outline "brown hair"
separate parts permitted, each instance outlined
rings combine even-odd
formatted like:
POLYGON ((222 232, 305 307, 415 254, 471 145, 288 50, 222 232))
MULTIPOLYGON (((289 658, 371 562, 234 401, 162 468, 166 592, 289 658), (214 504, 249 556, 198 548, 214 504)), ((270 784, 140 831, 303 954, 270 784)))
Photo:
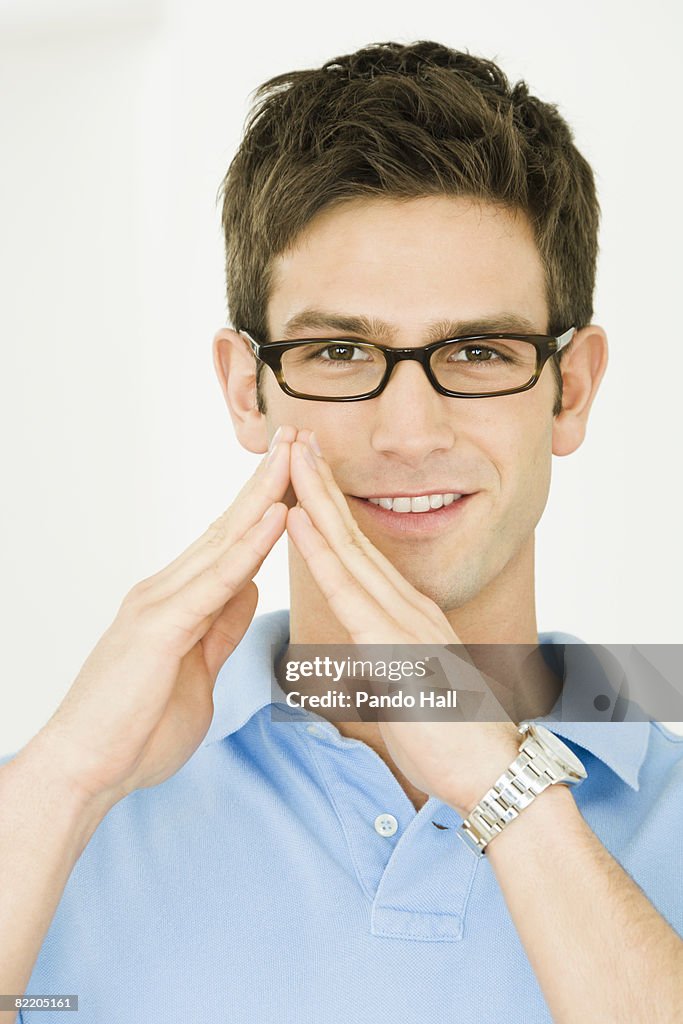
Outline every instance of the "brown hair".
MULTIPOLYGON (((318 69, 294 71, 272 78, 257 89, 242 142, 221 185, 229 315, 234 326, 268 342, 267 307, 273 258, 290 247, 316 214, 333 203, 360 197, 414 198, 433 195, 468 196, 526 212, 545 268, 549 334, 557 335, 571 326, 579 328, 590 323, 598 245, 599 208, 592 169, 574 145, 572 131, 555 106, 531 96, 523 80, 512 86, 500 68, 491 61, 422 40, 405 46, 391 42, 369 46, 329 61, 318 69)), ((567 349, 551 361, 558 385, 554 416, 561 410, 561 377, 558 361, 567 349)), ((260 385, 261 363, 257 370, 258 409, 265 411, 260 385)))

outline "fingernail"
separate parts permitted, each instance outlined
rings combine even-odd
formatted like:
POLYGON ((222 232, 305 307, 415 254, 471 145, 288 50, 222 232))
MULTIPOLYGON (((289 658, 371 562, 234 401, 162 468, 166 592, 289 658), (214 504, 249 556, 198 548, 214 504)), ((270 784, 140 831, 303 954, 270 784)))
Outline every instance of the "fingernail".
POLYGON ((282 426, 278 427, 271 440, 269 447, 269 451, 272 451, 281 438, 283 430, 282 426))
POLYGON ((261 518, 261 522, 267 518, 274 512, 276 508, 276 504, 271 504, 264 513, 261 518))
POLYGON ((309 440, 309 444, 317 456, 322 456, 322 452, 319 445, 317 438, 314 432, 311 432, 309 440))
POLYGON ((312 521, 303 506, 298 506, 299 511, 301 515, 309 525, 312 525, 312 521))

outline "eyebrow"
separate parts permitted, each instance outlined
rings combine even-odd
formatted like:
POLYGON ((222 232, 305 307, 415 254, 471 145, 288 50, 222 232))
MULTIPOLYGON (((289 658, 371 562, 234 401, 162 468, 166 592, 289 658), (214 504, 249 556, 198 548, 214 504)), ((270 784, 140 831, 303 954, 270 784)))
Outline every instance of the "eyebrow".
MULTIPOLYGON (((385 343, 393 342, 398 334, 398 327, 385 321, 363 315, 351 315, 312 308, 307 308, 288 319, 283 329, 282 340, 292 340, 305 330, 332 330, 347 334, 358 335, 385 343)), ((513 333, 536 334, 543 333, 527 318, 520 314, 505 312, 479 317, 469 320, 437 320, 426 324, 425 344, 455 337, 491 333, 513 333)))

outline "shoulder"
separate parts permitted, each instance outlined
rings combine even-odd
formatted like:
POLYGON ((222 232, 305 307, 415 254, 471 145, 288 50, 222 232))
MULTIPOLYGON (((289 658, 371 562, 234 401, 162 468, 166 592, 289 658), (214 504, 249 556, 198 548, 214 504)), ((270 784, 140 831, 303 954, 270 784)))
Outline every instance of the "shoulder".
MULTIPOLYGON (((650 723, 660 735, 664 744, 672 744, 674 749, 678 748, 678 756, 683 757, 683 732, 679 733, 674 732, 663 723, 657 722, 650 723)), ((683 722, 680 726, 683 731, 683 722)))
POLYGON ((643 795, 648 794, 659 799, 667 800, 673 797, 677 801, 681 801, 683 790, 683 736, 676 734, 664 724, 654 721, 649 723, 649 738, 646 753, 640 771, 640 790, 643 795))
POLYGON ((662 768, 670 767, 683 773, 683 735, 675 733, 665 724, 658 722, 650 722, 650 739, 648 749, 648 757, 654 758, 662 768))
POLYGON ((675 733, 665 724, 652 721, 650 725, 650 735, 647 756, 655 759, 663 766, 670 765, 683 765, 683 735, 675 733))

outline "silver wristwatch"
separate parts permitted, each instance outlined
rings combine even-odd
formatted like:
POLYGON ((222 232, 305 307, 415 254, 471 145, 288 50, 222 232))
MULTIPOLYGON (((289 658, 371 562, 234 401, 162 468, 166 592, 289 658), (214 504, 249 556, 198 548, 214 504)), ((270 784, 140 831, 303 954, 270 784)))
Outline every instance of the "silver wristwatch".
POLYGON ((483 855, 489 842, 545 789, 554 784, 576 785, 588 776, 581 761, 564 742, 544 726, 524 721, 517 730, 523 737, 517 757, 471 811, 458 830, 458 834, 476 854, 483 855))

